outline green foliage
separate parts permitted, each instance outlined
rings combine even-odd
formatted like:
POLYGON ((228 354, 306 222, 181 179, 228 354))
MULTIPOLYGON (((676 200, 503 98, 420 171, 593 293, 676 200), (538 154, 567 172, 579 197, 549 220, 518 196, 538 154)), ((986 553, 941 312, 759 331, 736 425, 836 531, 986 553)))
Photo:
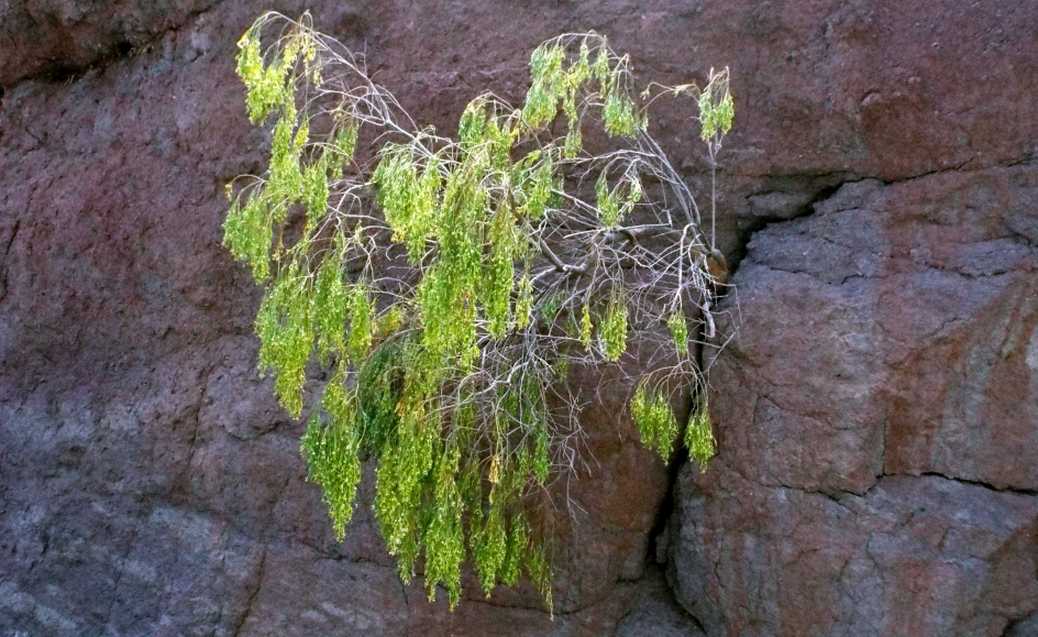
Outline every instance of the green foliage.
MULTIPOLYGON (((473 536, 474 563, 478 572, 483 591, 488 598, 500 576, 507 554, 507 536, 501 502, 500 500, 491 503, 481 527, 473 536)), ((494 500, 492 491, 491 500, 494 500)))
POLYGON ((335 377, 325 392, 322 407, 329 421, 326 425, 321 423, 319 415, 315 413, 311 418, 301 442, 301 448, 308 465, 308 479, 321 487, 333 524, 335 535, 341 542, 344 538, 346 527, 351 520, 354 500, 361 475, 361 469, 358 451, 360 440, 357 429, 354 399, 343 385, 345 378, 341 373, 335 377))
POLYGON ((602 172, 596 182, 596 189, 597 205, 602 223, 607 227, 613 228, 619 223, 621 216, 621 206, 619 201, 615 194, 610 190, 605 172, 602 172))
POLYGON ((634 103, 627 97, 619 93, 615 89, 610 91, 606 99, 603 116, 606 130, 611 136, 631 136, 635 134, 638 123, 636 119, 634 103))
POLYGON ((701 138, 705 141, 709 142, 728 133, 732 126, 734 118, 734 101, 729 91, 727 70, 717 74, 711 68, 710 75, 710 81, 705 89, 701 91, 698 100, 698 106, 701 129, 701 138))
POLYGON ((235 258, 249 265, 256 282, 264 282, 270 277, 270 252, 273 233, 271 212, 266 200, 260 196, 251 196, 243 206, 239 198, 233 201, 224 224, 224 244, 235 258))
POLYGON ((335 354, 345 349, 345 330, 347 323, 347 309, 349 305, 349 299, 338 260, 334 258, 326 258, 318 270, 315 283, 311 309, 316 335, 316 350, 322 361, 326 361, 335 354))
POLYGON ((673 448, 673 444, 679 433, 677 420, 673 413, 670 403, 666 396, 658 391, 650 388, 644 380, 638 387, 631 402, 631 415, 639 431, 643 445, 655 450, 664 461, 669 461, 673 448))
POLYGON ((622 220, 628 216, 643 196, 641 184, 636 175, 629 175, 613 189, 609 188, 605 172, 603 171, 596 182, 596 201, 600 219, 606 228, 615 228, 622 220))
POLYGON ((302 197, 307 211, 307 222, 310 227, 315 227, 324 217, 328 213, 329 181, 327 162, 327 155, 323 155, 318 161, 305 168, 301 177, 303 193, 302 197))
POLYGON ((523 168, 523 162, 518 163, 517 168, 522 180, 522 186, 516 194, 516 198, 523 202, 522 215, 537 220, 543 217, 551 198, 554 181, 555 168, 550 154, 546 154, 531 168, 523 168))
POLYGON ((637 107, 624 87, 628 79, 627 56, 619 57, 611 54, 605 38, 589 33, 581 39, 578 55, 567 64, 568 54, 559 37, 536 48, 530 59, 531 84, 522 113, 524 121, 532 128, 542 128, 551 124, 561 112, 565 116, 568 130, 563 147, 563 156, 568 158, 577 156, 582 146, 578 97, 582 91, 590 90, 596 80, 600 97, 604 99, 602 117, 604 129, 611 136, 632 137, 648 124, 645 115, 637 113, 637 107), (592 47, 598 51, 593 65, 590 61, 592 47))
MULTIPOLYGON (((485 302, 485 312, 489 323, 488 330, 493 337, 500 339, 508 333, 514 277, 514 263, 516 247, 515 227, 512 210, 503 202, 494 213, 489 227, 490 256, 485 269, 483 295, 485 302)), ((529 314, 528 306, 524 313, 529 314)))
POLYGON ((591 347, 593 324, 589 307, 585 304, 582 308, 579 339, 584 348, 587 349, 591 347))
POLYGON ((530 533, 529 526, 524 517, 517 516, 512 522, 508 535, 505 558, 500 567, 500 581, 507 586, 513 586, 518 583, 524 557, 530 541, 530 533))
POLYGON ((675 311, 669 317, 667 321, 667 326, 672 336, 676 352, 680 356, 687 356, 689 353, 689 347, 687 321, 683 313, 679 311, 675 311))
POLYGON ((530 61, 531 86, 527 93, 523 114, 525 121, 533 128, 547 126, 557 116, 559 99, 564 98, 570 87, 568 74, 564 71, 565 51, 558 43, 545 43, 533 51, 530 61))
POLYGON ((603 351, 606 361, 617 362, 626 349, 628 326, 628 312, 625 300, 620 293, 615 292, 610 300, 600 327, 600 335, 603 346, 603 351))
MULTIPOLYGON (((340 167, 353 159, 355 153, 359 129, 359 125, 357 121, 347 116, 339 115, 340 120, 332 142, 332 152, 336 166, 340 167)), ((333 169, 332 175, 336 180, 342 177, 341 170, 333 169)))
POLYGON ((290 88, 285 86, 287 71, 291 62, 285 58, 264 66, 258 34, 251 27, 238 42, 239 51, 237 73, 247 88, 246 103, 250 119, 254 124, 261 123, 274 108, 291 98, 290 88))
POLYGON ((293 266, 283 271, 269 289, 260 306, 255 323, 256 332, 260 339, 259 360, 260 371, 274 373, 274 390, 283 407, 294 417, 298 417, 302 410, 302 391, 305 378, 305 367, 310 358, 313 342, 313 333, 306 280, 293 266))
POLYGON ((553 601, 551 583, 552 576, 551 569, 543 547, 537 547, 526 553, 526 568, 531 580, 545 599, 546 604, 550 612, 552 612, 553 606, 553 601))
POLYGON ((372 183, 375 187, 378 202, 393 233, 393 240, 404 244, 413 263, 419 262, 424 254, 427 241, 431 238, 435 227, 441 177, 436 159, 429 160, 421 174, 412 155, 412 147, 390 143, 383 148, 380 161, 372 176, 372 183))
POLYGON ((715 454, 716 450, 709 413, 708 403, 704 394, 698 405, 693 411, 686 429, 684 441, 686 447, 689 451, 690 456, 704 469, 709 461, 715 454))
POLYGON ((533 284, 528 274, 524 274, 520 280, 518 286, 517 296, 515 304, 515 326, 517 330, 523 330, 530 326, 532 318, 534 302, 533 291, 533 284))
MULTIPOLYGON (((230 206, 224 226, 224 244, 266 290, 255 321, 261 373, 272 375, 275 396, 294 418, 303 414, 308 366, 334 370, 309 418, 301 444, 310 480, 320 487, 338 540, 351 519, 363 459, 374 463, 376 523, 405 583, 422 567, 430 600, 443 588, 452 609, 461 598, 461 571, 470 560, 486 596, 499 584, 514 586, 524 573, 552 606, 550 544, 544 524, 526 517, 530 501, 547 493, 568 440, 553 401, 563 400, 569 364, 617 362, 628 348, 638 311, 631 272, 663 258, 609 242, 636 237, 624 224, 644 213, 656 214, 655 228, 671 215, 646 198, 640 175, 653 175, 656 184, 672 170, 647 133, 647 104, 640 105, 631 97, 628 57, 614 54, 603 37, 593 33, 558 36, 535 49, 530 58, 531 85, 520 110, 487 93, 474 98, 461 113, 456 141, 414 127, 395 99, 366 76, 351 56, 312 30, 307 15, 298 23, 268 12, 242 35, 237 62, 250 121, 271 127, 271 152, 265 174, 228 187, 230 206), (633 151, 592 157, 584 147, 582 124, 596 118, 609 138, 627 140, 633 151), (578 167, 597 171, 594 204, 567 190, 567 181, 578 167), (580 261, 566 262, 545 245, 548 241, 579 242, 580 261), (264 48, 260 38, 271 23, 282 23, 275 45, 264 48), (377 152, 358 151, 360 139, 380 142, 377 152), (559 118, 566 133, 553 138, 559 118)), ((667 399, 641 383, 630 407, 644 442, 668 459, 679 431, 667 399)), ((699 105, 704 134, 717 144, 732 122, 727 75, 701 92, 699 105)), ((701 464, 715 452, 705 403, 691 418, 683 440, 701 464)), ((690 356, 686 318, 680 311, 666 318, 684 373, 700 378, 690 356)), ((655 280, 702 266, 692 251, 667 249, 663 255, 678 255, 655 280)), ((682 232, 700 250, 705 239, 691 217, 682 232)))
POLYGON ((460 581, 461 566, 465 557, 464 534, 462 524, 463 504, 456 480, 459 465, 460 453, 456 447, 448 445, 438 460, 435 472, 435 485, 433 489, 433 503, 432 518, 425 536, 425 577, 429 600, 436 599, 436 584, 442 584, 448 592, 449 605, 453 609, 457 604, 461 594, 460 581))
POLYGON ((373 335, 373 321, 372 317, 374 310, 366 288, 362 283, 353 286, 348 303, 349 311, 350 330, 345 350, 351 359, 358 361, 364 360, 371 346, 373 335))
POLYGON ((399 417, 397 411, 405 375, 404 342, 397 340, 381 344, 362 365, 357 378, 357 394, 363 445, 368 453, 378 454, 388 442, 394 438, 399 417))
MULTIPOLYGON (((673 445, 679 434, 679 426, 667 396, 658 389, 653 388, 648 381, 643 381, 636 390, 630 406, 632 418, 639 431, 642 442, 648 447, 654 449, 665 461, 669 460, 673 450, 673 445)), ((712 431, 707 400, 704 393, 698 400, 690 415, 684 433, 683 442, 691 457, 704 469, 716 452, 716 446, 712 431)), ((705 392, 705 387, 699 390, 705 392)))

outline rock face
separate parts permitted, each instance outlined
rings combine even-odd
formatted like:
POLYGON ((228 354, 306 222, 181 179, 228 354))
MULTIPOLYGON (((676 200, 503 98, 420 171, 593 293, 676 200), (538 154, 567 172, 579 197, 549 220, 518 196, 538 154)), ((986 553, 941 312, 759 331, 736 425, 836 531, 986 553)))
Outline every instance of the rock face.
MULTIPOLYGON (((560 31, 596 28, 663 82, 702 77, 710 66, 732 66, 738 125, 721 159, 719 241, 738 266, 726 301, 734 339, 713 360, 711 403, 721 454, 704 474, 688 463, 668 469, 639 446, 629 426, 612 423, 619 397, 607 397, 585 416, 598 464, 573 491, 581 512, 565 532, 554 623, 527 590, 466 599, 454 614, 399 583, 363 506, 344 545, 334 543, 317 492, 305 482, 296 444, 302 427, 284 417, 255 373, 255 288, 220 246, 224 182, 259 168, 267 139, 247 124, 233 67, 234 42, 259 9, 242 0, 79 2, 52 0, 0 6, 0 635, 222 635, 243 634, 1000 635, 1038 635, 1038 141, 1038 10, 1028 3, 729 2, 479 3, 309 2, 317 25, 369 55, 369 68, 418 118, 449 131, 466 101, 485 87, 516 99, 525 87, 525 55, 535 43, 560 31)), ((707 187, 707 174, 683 106, 659 110, 656 132, 693 186, 707 187)), ((302 4, 282 1, 277 8, 298 15, 302 4)))
POLYGON ((670 570, 680 600, 705 624, 708 634, 941 635, 998 635, 1038 606, 1038 491, 1029 451, 1038 448, 1038 254, 1033 227, 1038 215, 1037 164, 1026 164, 935 174, 887 184, 871 179, 848 182, 814 206, 810 216, 771 225, 755 233, 736 276, 741 323, 736 340, 717 358, 712 377, 722 453, 705 475, 685 467, 679 483, 670 570))

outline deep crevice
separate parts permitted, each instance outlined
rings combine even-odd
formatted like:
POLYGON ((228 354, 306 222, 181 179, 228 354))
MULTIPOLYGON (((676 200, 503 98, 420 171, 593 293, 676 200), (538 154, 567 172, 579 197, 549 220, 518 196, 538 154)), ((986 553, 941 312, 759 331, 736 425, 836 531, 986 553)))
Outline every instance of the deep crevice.
POLYGON ((691 620, 696 627, 704 636, 708 633, 701 620, 681 602, 667 573, 667 568, 670 562, 674 530, 671 522, 678 506, 676 494, 678 479, 681 471, 691 460, 683 450, 667 465, 668 477, 668 484, 663 500, 660 505, 650 532, 647 551, 644 578, 651 574, 647 571, 658 570, 663 586, 675 608, 691 620))
POLYGON ((660 554, 661 545, 668 548, 670 540, 664 536, 668 533, 668 526, 676 507, 676 501, 675 492, 680 471, 689 460, 684 452, 679 449, 678 456, 667 465, 668 479, 668 485, 663 499, 658 509, 650 532, 646 559, 646 563, 665 564, 668 556, 660 554))
MULTIPOLYGON (((683 445, 679 445, 676 456, 671 459, 667 466, 667 487, 650 530, 646 557, 646 569, 659 569, 663 584, 669 594, 674 605, 684 613, 705 636, 706 632, 703 624, 679 599, 666 572, 670 559, 673 530, 671 523, 677 507, 676 491, 681 470, 692 461, 683 445)), ((706 388, 693 388, 686 401, 685 420, 687 424, 697 403, 702 397, 698 395, 698 391, 706 391, 706 388)), ((706 343, 706 323, 700 320, 696 326, 693 342, 706 343)), ((696 350, 696 365, 699 370, 704 370, 705 345, 697 345, 696 350)), ((728 288, 722 287, 711 301, 717 303, 724 297, 728 288)))

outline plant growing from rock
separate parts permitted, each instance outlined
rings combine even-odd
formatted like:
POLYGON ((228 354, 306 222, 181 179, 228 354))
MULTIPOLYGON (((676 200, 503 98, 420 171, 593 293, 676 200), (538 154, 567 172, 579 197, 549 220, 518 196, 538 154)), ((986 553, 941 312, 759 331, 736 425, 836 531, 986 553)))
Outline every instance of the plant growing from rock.
POLYGON ((240 40, 237 71, 245 85, 248 116, 255 125, 273 124, 269 169, 261 176, 242 176, 230 184, 224 243, 266 290, 255 322, 261 371, 271 374, 277 399, 296 418, 309 406, 308 424, 301 445, 311 480, 320 485, 339 540, 351 518, 364 459, 373 458, 376 488, 374 508, 379 528, 405 582, 422 566, 430 600, 442 585, 453 609, 461 595, 461 568, 469 557, 487 596, 497 584, 515 585, 524 571, 552 606, 547 524, 531 504, 579 463, 581 398, 564 382, 574 368, 613 365, 638 382, 629 409, 645 443, 668 461, 684 428, 684 444, 701 465, 714 453, 703 374, 692 342, 703 332, 713 337, 712 295, 717 284, 706 265, 714 243, 704 235, 704 213, 649 132, 648 107, 663 95, 693 94, 711 162, 734 118, 726 71, 711 74, 705 87, 652 85, 636 97, 627 56, 618 56, 598 33, 563 34, 536 47, 530 59, 531 84, 521 109, 488 92, 468 102, 453 138, 419 127, 390 93, 367 76, 362 61, 339 42, 314 30, 307 15, 297 22, 271 11, 257 19, 240 40), (683 425, 671 405, 691 386, 696 402, 683 425), (633 348, 656 353, 649 369, 625 354, 633 348), (316 367, 327 371, 327 383, 312 381, 316 367), (583 138, 594 123, 605 133, 583 138), (305 401, 307 386, 321 395, 305 401))

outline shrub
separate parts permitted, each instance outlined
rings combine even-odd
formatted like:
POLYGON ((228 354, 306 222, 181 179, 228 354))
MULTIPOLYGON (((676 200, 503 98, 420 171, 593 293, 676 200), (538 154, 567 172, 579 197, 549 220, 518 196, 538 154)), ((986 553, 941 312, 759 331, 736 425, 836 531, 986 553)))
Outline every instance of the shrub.
POLYGON ((252 123, 273 127, 269 167, 262 176, 242 176, 230 184, 224 243, 266 290, 256 321, 260 371, 273 375, 275 395, 294 418, 302 415, 308 366, 321 365, 331 376, 310 412, 301 446, 312 480, 322 488, 337 538, 343 539, 362 474, 362 458, 374 458, 376 522, 404 581, 410 581, 421 559, 430 600, 441 584, 453 609, 461 596, 461 567, 470 557, 486 594, 527 574, 551 606, 551 570, 545 525, 529 513, 528 501, 571 467, 580 436, 579 399, 566 387, 566 375, 572 367, 617 363, 641 377, 630 410, 645 443, 668 461, 681 431, 672 405, 675 393, 691 386, 697 399, 683 441, 701 464, 714 453, 703 375, 690 343, 703 325, 713 335, 711 300, 716 285, 706 265, 714 240, 705 236, 703 212, 649 131, 648 107, 660 97, 692 94, 712 161, 734 117, 726 72, 712 73, 705 87, 651 85, 635 99, 628 56, 618 56, 598 33, 564 34, 538 45, 530 57, 531 84, 521 109, 488 92, 474 98, 462 112, 456 139, 417 126, 391 93, 366 76, 362 61, 336 40, 315 31, 307 15, 298 21, 267 12, 248 29, 239 42, 237 71, 246 87, 246 107, 252 123), (667 364, 650 370, 622 363, 632 344, 666 350, 667 364), (602 127, 595 153, 584 142, 590 121, 602 127))

